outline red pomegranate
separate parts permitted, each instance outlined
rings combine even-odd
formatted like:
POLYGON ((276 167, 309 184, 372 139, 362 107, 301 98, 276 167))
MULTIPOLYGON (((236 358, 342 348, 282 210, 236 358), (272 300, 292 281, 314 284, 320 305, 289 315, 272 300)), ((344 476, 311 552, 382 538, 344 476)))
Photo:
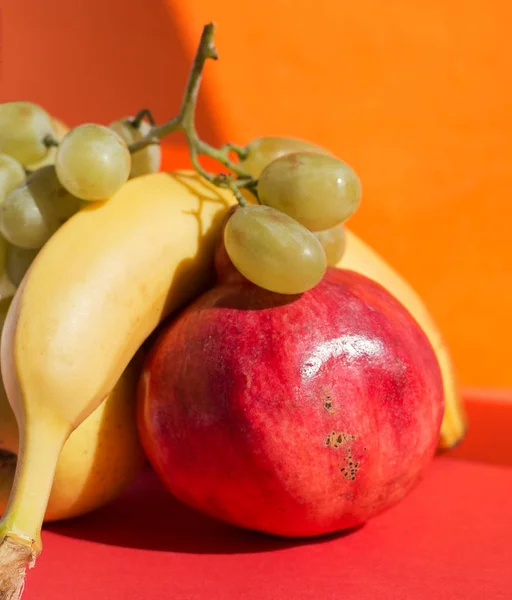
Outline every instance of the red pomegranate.
POLYGON ((294 297, 270 293, 238 277, 225 276, 223 282, 200 297, 164 328, 145 362, 139 389, 139 428, 147 455, 165 485, 180 500, 207 514, 242 527, 290 537, 324 534, 358 525, 399 501, 415 486, 435 452, 443 411, 443 391, 437 359, 425 335, 407 310, 381 286, 354 272, 329 268, 322 282, 311 291, 294 297))

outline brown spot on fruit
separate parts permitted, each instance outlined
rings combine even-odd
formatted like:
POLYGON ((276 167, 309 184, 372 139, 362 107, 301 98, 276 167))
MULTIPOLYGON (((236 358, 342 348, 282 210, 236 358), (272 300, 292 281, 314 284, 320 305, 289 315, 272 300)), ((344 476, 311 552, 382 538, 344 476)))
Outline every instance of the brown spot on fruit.
POLYGON ((328 394, 325 398, 324 403, 324 407, 328 412, 332 412, 332 407, 333 407, 332 403, 332 399, 330 395, 328 394))
POLYGON ((355 435, 344 433, 346 432, 338 432, 332 431, 327 437, 324 445, 330 447, 334 450, 338 450, 342 446, 345 450, 344 462, 340 468, 340 472, 344 475, 345 479, 355 481, 360 463, 354 459, 352 452, 352 447, 351 443, 356 439, 355 435))
MULTIPOLYGON (((340 472, 344 475, 345 479, 355 481, 356 477, 359 467, 359 461, 355 461, 353 457, 351 447, 347 446, 344 461, 345 465, 340 468, 340 472)), ((344 441, 353 441, 354 436, 352 436, 344 441)))
POLYGON ((344 446, 347 442, 351 442, 355 440, 355 436, 344 432, 336 432, 332 431, 327 437, 325 444, 326 446, 330 446, 336 450, 342 446, 344 446))

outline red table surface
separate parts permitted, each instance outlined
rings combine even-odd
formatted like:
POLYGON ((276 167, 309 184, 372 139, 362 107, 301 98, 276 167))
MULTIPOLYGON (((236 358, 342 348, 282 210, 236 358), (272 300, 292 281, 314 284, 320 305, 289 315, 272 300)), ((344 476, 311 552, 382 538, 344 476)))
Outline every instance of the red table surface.
POLYGON ((206 517, 180 504, 168 494, 150 470, 144 473, 125 495, 106 507, 83 518, 46 527, 43 538, 44 550, 35 568, 29 574, 23 600, 161 600, 273 600, 291 598, 295 600, 506 600, 512 600, 512 469, 438 456, 418 487, 399 505, 350 533, 303 541, 289 541, 238 529, 206 517))

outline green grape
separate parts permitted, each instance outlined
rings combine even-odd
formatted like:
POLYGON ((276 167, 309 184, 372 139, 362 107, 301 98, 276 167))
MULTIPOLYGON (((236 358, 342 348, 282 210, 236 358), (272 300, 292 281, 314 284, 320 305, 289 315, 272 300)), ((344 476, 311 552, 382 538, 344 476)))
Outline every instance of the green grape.
POLYGON ((0 104, 0 153, 8 154, 24 165, 36 162, 44 158, 47 154, 49 149, 44 142, 46 136, 54 137, 54 132, 49 115, 40 106, 27 102, 9 102, 0 104))
POLYGON ((39 249, 52 236, 55 231, 81 207, 81 201, 67 192, 60 184, 54 166, 47 166, 35 172, 21 185, 14 189, 0 206, 0 231, 9 243, 24 248, 39 249))
POLYGON ((361 195, 361 186, 357 176, 350 166, 335 157, 314 153, 300 152, 283 156, 270 163, 261 174, 257 188, 260 201, 264 204, 270 206, 287 214, 312 231, 322 231, 347 220, 359 206, 361 195))
POLYGON ((313 234, 290 217, 270 207, 256 205, 239 208, 229 219, 224 230, 224 242, 227 254, 239 272, 251 282, 265 289, 282 294, 298 294, 313 288, 322 278, 326 269, 326 260, 325 253, 320 243, 313 234))
MULTIPOLYGON (((54 166, 57 152, 57 146, 51 146, 48 151, 47 155, 42 160, 26 165, 30 171, 34 171, 44 166, 50 165, 54 166)), ((69 127, 57 118, 51 116, 51 121, 54 132, 54 138, 57 142, 61 142, 69 130, 69 127)))
POLYGON ((10 192, 24 181, 26 177, 24 168, 17 160, 10 156, 5 154, 0 154, 0 204, 5 199, 10 192))
POLYGON ((319 240, 325 252, 328 266, 335 266, 342 258, 346 248, 346 235, 345 228, 341 223, 332 228, 314 233, 315 237, 319 240))
MULTIPOLYGON (((158 144, 152 144, 132 154, 132 161, 131 165, 130 178, 137 177, 146 174, 157 172, 159 171, 161 162, 161 146, 158 144)), ((139 140, 147 134, 148 134, 151 128, 150 124, 146 120, 141 121, 137 128, 131 124, 133 117, 129 117, 115 121, 108 126, 117 133, 128 145, 139 140)))
POLYGON ((86 201, 105 200, 112 196, 128 179, 131 167, 131 157, 126 144, 119 135, 109 128, 101 125, 93 124, 84 124, 73 129, 65 136, 58 149, 55 165, 58 177, 62 185, 73 195, 86 201))
POLYGON ((301 151, 315 152, 323 154, 330 154, 327 150, 306 141, 289 137, 261 137, 250 142, 245 148, 248 152, 246 158, 241 161, 241 167, 253 177, 258 178, 265 167, 274 160, 284 155, 301 151))
POLYGON ((14 286, 18 287, 23 279, 23 278, 39 251, 38 249, 32 249, 22 248, 9 244, 7 248, 7 254, 6 258, 5 269, 8 279, 14 286))

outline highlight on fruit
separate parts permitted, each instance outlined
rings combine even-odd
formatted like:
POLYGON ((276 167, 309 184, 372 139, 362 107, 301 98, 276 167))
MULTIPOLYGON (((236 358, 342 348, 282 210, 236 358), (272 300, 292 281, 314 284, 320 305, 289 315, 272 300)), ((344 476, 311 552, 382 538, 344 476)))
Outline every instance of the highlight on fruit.
POLYGON ((20 598, 27 572, 42 551, 42 523, 83 515, 112 500, 138 475, 146 457, 167 488, 182 501, 206 513, 239 526, 288 537, 311 536, 351 528, 395 505, 417 484, 437 449, 449 448, 461 440, 467 427, 449 353, 425 306, 409 285, 345 225, 361 204, 362 184, 351 166, 314 142, 287 137, 259 137, 242 146, 229 142, 217 148, 200 139, 195 124, 195 109, 205 61, 217 58, 213 23, 204 27, 178 115, 158 125, 147 108, 105 124, 87 122, 71 128, 39 106, 27 101, 0 103, 0 308, 2 384, 0 401, 0 599, 20 598), (190 152, 191 170, 161 172, 161 139, 176 132, 184 133, 190 152), (204 155, 218 162, 221 173, 207 171, 200 162, 204 155))

